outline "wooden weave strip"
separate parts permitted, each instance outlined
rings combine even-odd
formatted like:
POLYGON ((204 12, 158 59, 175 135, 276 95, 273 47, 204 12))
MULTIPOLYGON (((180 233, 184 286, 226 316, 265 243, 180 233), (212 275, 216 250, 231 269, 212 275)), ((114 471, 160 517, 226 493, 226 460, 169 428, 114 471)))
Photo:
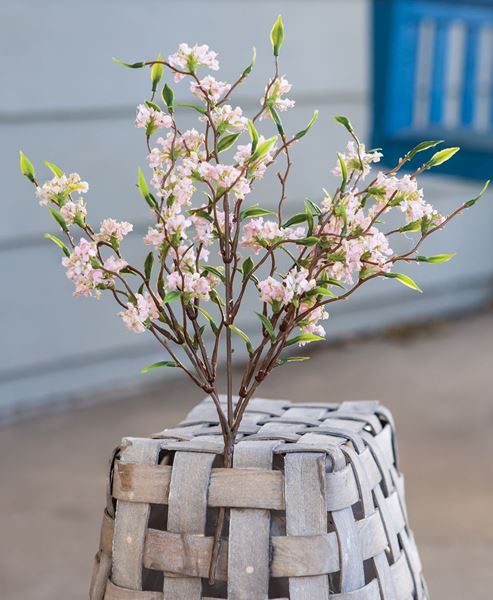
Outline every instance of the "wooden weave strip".
POLYGON ((90 600, 269 600, 428 600, 428 595, 415 542, 407 520, 402 474, 398 471, 394 423, 388 410, 373 401, 334 403, 315 402, 298 404, 257 398, 250 402, 235 447, 233 469, 222 468, 222 437, 214 405, 209 398, 197 405, 181 423, 147 438, 127 438, 112 458, 109 481, 110 489, 90 591, 90 600), (218 509, 226 509, 226 525, 219 549, 215 587, 207 584, 212 551, 214 523, 218 509))

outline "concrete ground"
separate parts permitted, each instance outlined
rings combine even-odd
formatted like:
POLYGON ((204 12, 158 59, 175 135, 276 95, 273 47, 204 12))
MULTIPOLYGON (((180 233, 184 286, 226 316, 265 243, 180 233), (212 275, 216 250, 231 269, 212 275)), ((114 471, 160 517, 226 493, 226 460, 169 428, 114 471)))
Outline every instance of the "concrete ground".
MULTIPOLYGON (((424 328, 410 334, 395 330, 393 336, 351 342, 315 353, 311 362, 279 369, 261 389, 261 396, 297 400, 331 400, 378 398, 391 408, 397 421, 402 468, 406 476, 409 511, 433 600, 490 600, 493 596, 493 395, 491 382, 493 370, 493 317, 492 313, 424 328)), ((201 396, 181 379, 130 398, 18 424, 0 431, 0 599, 5 600, 78 600, 86 598, 104 501, 107 457, 124 434, 143 435, 177 422, 201 396)))

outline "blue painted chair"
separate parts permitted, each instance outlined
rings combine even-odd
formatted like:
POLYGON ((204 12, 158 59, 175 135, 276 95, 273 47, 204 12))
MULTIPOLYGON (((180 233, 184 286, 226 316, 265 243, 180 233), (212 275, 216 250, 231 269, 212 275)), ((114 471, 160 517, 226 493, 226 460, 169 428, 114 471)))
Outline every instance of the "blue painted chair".
POLYGON ((463 149, 453 160, 441 167, 442 172, 473 178, 485 178, 493 176, 493 0, 373 0, 373 119, 372 146, 385 148, 385 163, 393 164, 412 146, 425 139, 444 139, 449 146, 458 145, 463 149))

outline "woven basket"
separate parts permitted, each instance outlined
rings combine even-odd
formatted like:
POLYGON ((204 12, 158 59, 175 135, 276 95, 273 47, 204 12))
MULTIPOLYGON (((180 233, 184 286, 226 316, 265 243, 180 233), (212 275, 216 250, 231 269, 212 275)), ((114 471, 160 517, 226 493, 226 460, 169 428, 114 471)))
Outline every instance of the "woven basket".
POLYGON ((265 600, 269 598, 299 600, 424 600, 428 598, 415 543, 407 522, 402 475, 398 472, 393 422, 390 413, 376 402, 315 403, 293 404, 283 401, 253 399, 243 421, 231 469, 222 468, 222 440, 213 403, 207 399, 196 406, 181 424, 148 438, 125 438, 111 460, 109 494, 90 592, 90 600, 265 600), (207 581, 218 507, 226 507, 227 524, 220 547, 214 586, 207 581))

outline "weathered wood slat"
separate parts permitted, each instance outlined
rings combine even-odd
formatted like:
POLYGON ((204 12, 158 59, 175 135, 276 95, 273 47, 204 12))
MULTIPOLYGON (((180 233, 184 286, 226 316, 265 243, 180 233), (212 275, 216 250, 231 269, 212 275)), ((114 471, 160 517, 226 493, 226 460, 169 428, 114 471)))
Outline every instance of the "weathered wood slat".
MULTIPOLYGON (((173 533, 196 534, 205 534, 207 512, 207 498, 211 468, 215 457, 214 454, 208 453, 176 452, 174 459, 169 493, 168 508, 167 530, 173 533)), ((165 598, 172 598, 176 600, 201 600, 202 594, 202 584, 201 579, 193 576, 175 577, 164 577, 163 591, 165 598)))
MULTIPOLYGON (((262 469, 235 469, 212 468, 208 504, 213 507, 262 508, 272 510, 285 510, 284 492, 284 476, 282 472, 262 469)), ((114 497, 126 501, 167 504, 172 470, 172 466, 162 465, 136 465, 117 462, 115 468, 114 497)), ((348 465, 339 471, 327 474, 327 508, 330 512, 356 503, 360 497, 352 467, 348 465)), ((373 470, 374 478, 369 487, 377 485, 378 472, 373 470)))
MULTIPOLYGON (((150 504, 118 500, 115 522, 113 545, 113 555, 112 580, 116 585, 133 590, 142 590, 142 564, 145 538, 150 510, 150 504)), ((129 463, 156 464, 158 460, 160 445, 158 441, 140 438, 126 438, 120 460, 122 464, 129 463)))
MULTIPOLYGON (((262 600, 268 596, 270 571, 269 567, 270 533, 270 510, 251 508, 232 509, 230 513, 228 560, 228 600, 262 600)), ((272 469, 273 449, 276 443, 272 441, 247 441, 236 444, 233 467, 243 469, 272 469)), ((259 478, 253 488, 257 490, 262 486, 259 478)))
MULTIPOLYGON (((285 458, 286 527, 287 535, 313 535, 322 534, 327 531, 326 488, 325 454, 288 454, 285 458)), ((289 588, 291 600, 327 600, 329 592, 327 575, 314 575, 316 576, 293 577, 289 578, 289 588)), ((306 556, 304 561, 309 562, 310 557, 306 556)))

